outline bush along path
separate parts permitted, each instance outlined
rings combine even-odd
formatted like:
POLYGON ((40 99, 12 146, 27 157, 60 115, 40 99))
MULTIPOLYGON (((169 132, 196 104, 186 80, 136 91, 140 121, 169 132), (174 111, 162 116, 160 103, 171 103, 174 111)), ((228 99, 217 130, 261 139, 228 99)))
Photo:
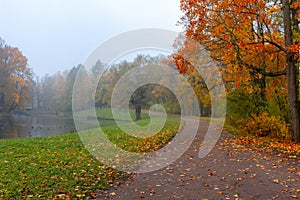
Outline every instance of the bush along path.
POLYGON ((121 199, 125 200, 142 199, 185 199, 190 200, 223 199, 233 199, 237 200, 244 199, 300 199, 300 157, 283 154, 279 152, 271 151, 261 146, 255 145, 251 145, 232 135, 225 131, 223 131, 217 144, 211 152, 203 159, 198 158, 199 148, 208 127, 208 122, 200 121, 200 123, 197 136, 188 150, 174 163, 160 170, 152 172, 139 174, 133 174, 130 178, 123 181, 117 186, 111 187, 97 195, 97 199, 121 199))

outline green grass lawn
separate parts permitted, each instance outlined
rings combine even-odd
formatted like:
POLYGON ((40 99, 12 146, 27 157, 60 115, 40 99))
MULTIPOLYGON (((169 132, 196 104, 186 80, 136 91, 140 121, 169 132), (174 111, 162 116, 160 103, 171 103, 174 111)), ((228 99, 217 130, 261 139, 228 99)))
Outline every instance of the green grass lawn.
MULTIPOLYGON (((118 171, 102 164, 94 158, 86 149, 83 145, 77 133, 58 136, 37 138, 15 139, 10 139, 0 140, 0 172, 1 176, 0 183, 0 199, 84 199, 89 196, 93 196, 95 192, 115 183, 127 174, 118 171)), ((110 140, 120 147, 129 151, 142 152, 152 151, 162 147, 175 135, 179 127, 180 121, 176 119, 168 118, 167 122, 162 130, 152 137, 144 139, 139 139, 125 134, 116 126, 105 126, 103 129, 110 140)), ((136 122, 140 125, 145 125, 149 124, 149 118, 136 122)), ((97 129, 92 130, 97 132, 97 129)))
MULTIPOLYGON (((96 109, 94 114, 92 110, 81 111, 77 113, 77 119, 80 119, 81 117, 84 119, 86 119, 86 117, 92 117, 95 113, 98 118, 99 124, 102 126, 111 126, 116 125, 116 121, 118 121, 120 123, 128 123, 128 122, 130 119, 125 118, 127 117, 127 113, 120 111, 117 116, 114 117, 110 108, 106 108, 102 109, 96 109)), ((133 110, 129 110, 129 114, 131 117, 132 121, 134 121, 135 117, 135 113, 133 110)), ((150 116, 146 113, 141 112, 141 118, 144 119, 150 118, 148 117, 150 116)))
MULTIPOLYGON (((118 116, 116 117, 113 116, 112 111, 110 108, 105 108, 103 109, 96 109, 96 115, 99 117, 109 119, 119 119, 121 120, 125 118, 125 114, 127 113, 123 112, 118 112, 118 116)), ((132 119, 135 119, 135 112, 133 110, 129 110, 129 113, 132 119)), ((146 113, 142 112, 141 114, 141 118, 144 119, 149 118, 149 115, 146 113)))
MULTIPOLYGON (((121 148, 126 150, 127 151, 140 153, 143 152, 149 152, 157 150, 161 148, 173 137, 174 137, 177 132, 179 128, 180 122, 178 119, 171 118, 167 118, 166 125, 162 128, 163 129, 153 136, 148 138, 136 138, 138 137, 129 136, 123 132, 117 126, 103 127, 104 131, 109 139, 115 144, 121 148)), ((149 119, 143 119, 145 120, 140 120, 136 122, 139 126, 144 126, 149 124, 149 119)))

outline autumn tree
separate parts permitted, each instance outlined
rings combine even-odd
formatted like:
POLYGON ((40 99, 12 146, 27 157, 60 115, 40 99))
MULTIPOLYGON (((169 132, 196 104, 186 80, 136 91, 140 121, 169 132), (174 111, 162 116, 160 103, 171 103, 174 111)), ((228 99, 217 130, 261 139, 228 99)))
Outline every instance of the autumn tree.
POLYGON ((77 67, 72 67, 71 70, 70 69, 67 73, 65 84, 66 82, 65 91, 65 95, 66 101, 64 108, 65 111, 70 112, 72 111, 72 99, 74 83, 76 78, 76 76, 79 70, 82 66, 80 65, 75 66, 77 67))
POLYGON ((0 112, 11 112, 17 109, 23 110, 25 105, 31 102, 30 86, 33 83, 32 78, 32 72, 30 68, 28 68, 27 59, 18 48, 9 46, 5 44, 4 40, 0 39, 0 112))
MULTIPOLYGON (((299 117, 300 113, 299 104, 299 78, 297 78, 299 71, 299 2, 295 0, 290 1, 286 0, 277 1, 271 0, 262 1, 252 0, 241 1, 237 0, 181 0, 181 9, 184 13, 181 22, 185 29, 185 34, 186 38, 196 41, 202 46, 210 52, 212 58, 219 62, 228 91, 236 90, 247 91, 248 94, 254 94, 260 97, 260 106, 265 106, 264 102, 277 93, 281 93, 286 92, 287 95, 292 135, 295 141, 300 142, 300 122, 299 117)), ((178 56, 173 56, 181 73, 188 69, 183 61, 182 56, 178 56)), ((190 51, 197 52, 197 47, 192 48, 188 45, 184 45, 179 51, 184 52, 190 51)))
MULTIPOLYGON (((127 77, 125 81, 120 85, 118 85, 123 93, 121 94, 117 94, 120 98, 117 99, 117 106, 122 107, 122 106, 129 107, 135 111, 135 119, 138 120, 141 118, 141 113, 142 109, 149 109, 152 105, 157 104, 162 104, 167 107, 166 110, 169 111, 175 111, 175 109, 169 107, 174 107, 177 102, 175 95, 167 88, 155 83, 145 84, 138 87, 134 92, 129 89, 137 85, 136 79, 140 80, 146 77, 150 77, 155 75, 157 71, 153 70, 146 70, 144 66, 161 62, 161 60, 166 58, 160 55, 153 57, 146 55, 139 55, 132 61, 128 61, 124 60, 119 63, 115 64, 104 70, 103 74, 99 77, 97 89, 95 95, 95 101, 96 105, 100 108, 105 107, 111 107, 112 95, 113 91, 116 89, 116 85, 123 76, 127 77), (130 95, 129 102, 124 102, 124 96, 130 95)), ((169 82, 174 75, 170 74, 170 77, 165 76, 165 81, 169 82)), ((176 108, 176 113, 178 110, 176 108)))
POLYGON ((150 100, 150 97, 153 96, 151 92, 155 87, 155 85, 151 84, 144 85, 140 87, 135 91, 127 91, 136 84, 136 80, 143 76, 148 75, 141 67, 152 62, 152 57, 148 56, 138 55, 133 62, 123 61, 113 66, 108 69, 106 74, 104 74, 104 81, 100 79, 100 83, 98 87, 102 88, 101 90, 96 93, 101 94, 103 93, 103 89, 104 84, 108 82, 108 86, 106 90, 107 92, 105 96, 107 96, 106 99, 109 99, 109 104, 110 104, 112 93, 115 88, 118 81, 128 72, 127 76, 128 76, 127 80, 123 84, 117 87, 122 87, 123 94, 117 94, 121 97, 118 103, 119 105, 126 106, 128 105, 135 110, 135 119, 140 121, 141 117, 141 111, 147 104, 150 100), (123 95, 125 96, 130 94, 131 96, 129 102, 123 102, 122 98, 124 98, 123 95))
MULTIPOLYGON (((72 70, 66 70, 62 72, 59 71, 51 75, 47 74, 43 76, 38 78, 36 82, 35 94, 36 98, 36 107, 40 110, 62 111, 67 112, 72 112, 72 98, 74 82, 79 70, 85 68, 80 64, 77 66, 70 69, 72 70)), ((88 82, 82 86, 88 87, 88 82)), ((84 74, 86 75, 88 74, 83 71, 84 74)))

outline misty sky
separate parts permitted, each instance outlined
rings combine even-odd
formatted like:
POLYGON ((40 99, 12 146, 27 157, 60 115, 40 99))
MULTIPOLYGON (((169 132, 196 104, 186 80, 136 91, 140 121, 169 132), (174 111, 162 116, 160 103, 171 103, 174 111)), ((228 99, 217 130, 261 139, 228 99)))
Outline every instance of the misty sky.
POLYGON ((114 36, 124 32, 141 28, 162 28, 180 32, 182 27, 175 26, 181 15, 179 7, 179 0, 0 0, 0 37, 5 40, 7 44, 19 48, 28 59, 29 67, 33 68, 34 73, 40 76, 47 73, 52 74, 60 70, 69 69, 79 64, 84 62, 88 55, 101 43, 114 36))

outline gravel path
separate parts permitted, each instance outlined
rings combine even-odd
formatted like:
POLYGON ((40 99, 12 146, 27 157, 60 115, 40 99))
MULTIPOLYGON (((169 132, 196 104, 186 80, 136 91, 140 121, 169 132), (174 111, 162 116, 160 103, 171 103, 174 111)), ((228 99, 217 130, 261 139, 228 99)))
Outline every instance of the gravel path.
POLYGON ((278 154, 265 152, 264 148, 246 146, 233 143, 231 140, 234 136, 224 131, 214 149, 203 159, 198 158, 199 148, 208 127, 208 122, 201 121, 199 125, 197 136, 188 150, 174 163, 160 170, 152 172, 139 174, 133 174, 129 179, 98 194, 96 199, 120 199, 124 200, 145 199, 157 199, 161 200, 180 199, 188 200, 225 199, 260 199, 264 200, 271 199, 300 199, 300 158, 278 154))

